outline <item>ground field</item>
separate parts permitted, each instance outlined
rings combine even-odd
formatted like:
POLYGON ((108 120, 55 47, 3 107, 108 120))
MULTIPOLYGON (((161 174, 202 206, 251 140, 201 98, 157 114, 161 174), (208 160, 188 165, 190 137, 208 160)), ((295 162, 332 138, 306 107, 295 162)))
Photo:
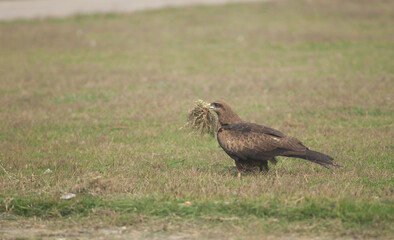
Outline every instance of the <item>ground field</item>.
POLYGON ((284 238, 292 239, 369 238, 389 239, 394 233, 393 179, 394 57, 394 1, 328 1, 278 1, 210 7, 197 7, 158 10, 125 15, 93 15, 68 18, 0 23, 0 213, 0 237, 5 239, 104 238, 192 239, 217 238, 239 239, 284 238), (247 120, 273 127, 298 138, 312 149, 332 155, 343 168, 331 171, 303 160, 283 158, 266 174, 237 177, 233 162, 219 147, 215 139, 208 136, 200 136, 184 128, 187 113, 197 99, 212 100, 225 99, 240 116, 247 120), (64 193, 75 193, 76 197, 69 200, 59 199, 64 193))

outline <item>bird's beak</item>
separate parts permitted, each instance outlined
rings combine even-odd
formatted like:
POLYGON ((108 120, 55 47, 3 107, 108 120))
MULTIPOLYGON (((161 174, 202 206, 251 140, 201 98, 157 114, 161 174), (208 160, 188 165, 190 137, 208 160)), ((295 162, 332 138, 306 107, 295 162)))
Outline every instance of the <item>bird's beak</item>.
POLYGON ((215 108, 213 104, 214 103, 210 103, 209 105, 209 109, 214 109, 215 108))

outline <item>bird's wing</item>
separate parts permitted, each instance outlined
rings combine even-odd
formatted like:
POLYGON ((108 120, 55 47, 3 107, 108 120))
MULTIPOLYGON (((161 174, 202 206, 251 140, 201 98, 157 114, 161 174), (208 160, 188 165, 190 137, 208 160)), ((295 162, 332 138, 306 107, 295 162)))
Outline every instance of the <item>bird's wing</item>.
POLYGON ((278 130, 265 126, 253 123, 243 123, 239 124, 234 124, 233 127, 234 130, 240 130, 244 132, 251 132, 264 134, 271 135, 271 136, 283 138, 287 136, 286 135, 278 130))
POLYGON ((279 131, 271 128, 256 124, 250 123, 237 123, 239 124, 234 124, 223 127, 221 132, 218 135, 218 140, 223 149, 229 154, 244 160, 249 159, 257 159, 266 160, 278 155, 298 153, 303 151, 307 148, 303 144, 295 138, 287 136, 279 131))

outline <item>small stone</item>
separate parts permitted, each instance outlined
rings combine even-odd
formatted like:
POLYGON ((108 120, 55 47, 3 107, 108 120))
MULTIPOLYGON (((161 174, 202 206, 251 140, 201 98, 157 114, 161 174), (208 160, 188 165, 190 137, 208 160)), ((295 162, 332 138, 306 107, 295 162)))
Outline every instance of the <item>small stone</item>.
POLYGON ((68 193, 66 194, 61 196, 60 199, 67 200, 71 199, 75 197, 76 197, 76 195, 72 193, 68 193))

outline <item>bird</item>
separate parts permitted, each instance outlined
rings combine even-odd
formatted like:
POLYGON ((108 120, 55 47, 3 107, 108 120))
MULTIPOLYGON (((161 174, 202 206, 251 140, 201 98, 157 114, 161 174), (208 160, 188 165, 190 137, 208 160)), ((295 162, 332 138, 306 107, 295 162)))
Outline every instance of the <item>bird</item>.
POLYGON ((238 171, 238 178, 243 173, 269 172, 268 161, 274 164, 278 163, 275 157, 279 156, 298 158, 304 159, 322 166, 329 169, 332 167, 342 167, 333 162, 333 158, 325 154, 311 150, 295 137, 289 136, 275 129, 259 124, 247 122, 240 118, 231 108, 228 104, 220 100, 209 103, 209 108, 213 110, 218 116, 218 124, 217 139, 220 146, 235 162, 236 167, 238 171))

